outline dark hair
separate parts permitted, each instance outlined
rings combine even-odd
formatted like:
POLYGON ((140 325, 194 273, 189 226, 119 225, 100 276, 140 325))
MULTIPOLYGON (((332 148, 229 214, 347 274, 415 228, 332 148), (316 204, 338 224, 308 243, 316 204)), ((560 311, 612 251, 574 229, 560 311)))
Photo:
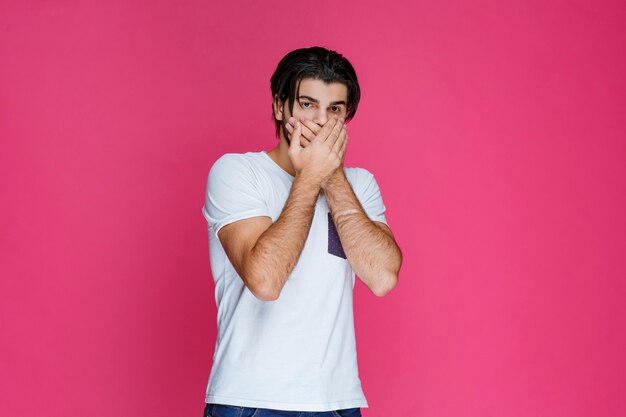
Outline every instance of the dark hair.
MULTIPOLYGON (((338 82, 347 86, 347 98, 345 122, 351 120, 356 112, 360 98, 360 89, 354 68, 347 59, 337 52, 321 47, 315 46, 291 51, 282 58, 270 80, 270 84, 273 104, 277 97, 284 104, 289 99, 289 110, 292 115, 296 96, 299 92, 300 80, 307 78, 318 79, 326 83, 338 82)), ((276 125, 276 136, 280 138, 281 121, 276 119, 272 107, 272 117, 276 125)))

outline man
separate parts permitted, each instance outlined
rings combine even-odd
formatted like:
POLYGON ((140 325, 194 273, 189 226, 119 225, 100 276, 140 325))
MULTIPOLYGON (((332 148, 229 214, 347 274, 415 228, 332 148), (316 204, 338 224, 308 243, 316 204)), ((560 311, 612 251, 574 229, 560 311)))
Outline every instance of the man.
POLYGON ((271 79, 273 114, 279 144, 270 151, 225 154, 214 163, 209 173, 203 214, 208 223, 211 268, 215 283, 215 296, 218 309, 218 333, 206 397, 205 417, 248 417, 361 416, 360 407, 368 407, 358 375, 353 316, 353 290, 356 274, 375 295, 384 296, 397 284, 402 255, 384 216, 385 207, 374 175, 362 168, 343 168, 343 162, 348 137, 345 123, 354 116, 361 95, 354 68, 342 55, 319 46, 291 51, 280 62, 271 79))

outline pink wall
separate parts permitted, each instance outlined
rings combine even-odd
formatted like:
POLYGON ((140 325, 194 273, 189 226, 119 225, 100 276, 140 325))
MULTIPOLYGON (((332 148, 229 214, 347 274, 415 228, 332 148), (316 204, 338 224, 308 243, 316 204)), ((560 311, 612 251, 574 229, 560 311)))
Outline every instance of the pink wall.
POLYGON ((222 153, 272 149, 275 142, 270 114, 269 78, 279 59, 291 49, 319 44, 343 53, 355 64, 364 96, 350 131, 346 165, 370 168, 379 181, 391 226, 405 255, 399 284, 387 297, 377 298, 357 279, 355 314, 361 380, 370 405, 363 416, 571 416, 617 416, 626 414, 625 260, 626 204, 626 8, 623 2, 542 1, 386 2, 212 2, 48 1, 44 2, 3 2, 0 11, 0 187, 1 191, 0 284, 0 416, 200 416, 215 341, 216 321, 206 225, 201 213, 208 169, 222 153))

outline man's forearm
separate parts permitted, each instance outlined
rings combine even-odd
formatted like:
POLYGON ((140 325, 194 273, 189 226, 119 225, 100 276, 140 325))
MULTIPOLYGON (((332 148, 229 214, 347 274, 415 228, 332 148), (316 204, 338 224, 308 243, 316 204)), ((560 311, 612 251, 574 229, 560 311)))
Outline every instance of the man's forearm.
POLYGON ((325 184, 323 190, 344 251, 354 271, 376 295, 383 295, 396 285, 402 260, 402 254, 392 235, 388 233, 371 221, 361 206, 343 172, 340 171, 325 184))
POLYGON ((273 298, 277 298, 297 262, 304 247, 311 226, 317 200, 320 190, 320 185, 309 179, 298 174, 295 178, 288 198, 278 219, 267 229, 263 232, 250 252, 247 267, 260 285, 265 288, 265 292, 273 295, 273 298))

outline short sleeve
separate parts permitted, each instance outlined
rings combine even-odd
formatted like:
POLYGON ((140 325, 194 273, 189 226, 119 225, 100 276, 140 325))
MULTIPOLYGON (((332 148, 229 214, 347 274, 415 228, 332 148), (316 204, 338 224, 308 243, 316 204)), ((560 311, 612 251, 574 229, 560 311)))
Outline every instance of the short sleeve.
POLYGON ((358 198, 365 212, 372 221, 377 221, 388 224, 384 213, 385 213, 386 208, 383 202, 380 190, 374 175, 364 168, 360 168, 359 176, 360 182, 358 198))
POLYGON ((259 216, 266 216, 271 217, 270 213, 252 167, 241 154, 229 153, 223 155, 213 164, 208 175, 204 206, 202 210, 203 216, 207 220, 210 230, 212 229, 216 235, 223 226, 239 220, 259 216))

